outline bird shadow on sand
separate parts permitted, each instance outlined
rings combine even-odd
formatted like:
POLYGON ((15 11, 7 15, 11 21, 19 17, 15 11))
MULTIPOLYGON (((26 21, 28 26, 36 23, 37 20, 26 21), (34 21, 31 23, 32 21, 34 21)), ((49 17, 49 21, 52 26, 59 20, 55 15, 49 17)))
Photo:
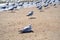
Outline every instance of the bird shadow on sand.
POLYGON ((28 19, 36 19, 36 17, 31 17, 28 19))
POLYGON ((49 7, 45 7, 45 9, 51 8, 49 7))
POLYGON ((16 11, 14 10, 8 10, 9 13, 16 13, 16 11))
POLYGON ((40 12, 44 12, 44 10, 40 10, 40 12))
POLYGON ((24 34, 29 33, 33 33, 35 32, 31 30, 31 31, 24 32, 21 30, 17 31, 20 33, 18 34, 24 34))
POLYGON ((54 8, 57 8, 57 6, 54 6, 54 8))

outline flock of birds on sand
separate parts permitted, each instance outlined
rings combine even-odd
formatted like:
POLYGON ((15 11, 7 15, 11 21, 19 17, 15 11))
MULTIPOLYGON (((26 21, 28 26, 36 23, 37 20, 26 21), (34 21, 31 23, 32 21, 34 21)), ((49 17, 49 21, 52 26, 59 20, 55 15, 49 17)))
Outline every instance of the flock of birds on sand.
MULTIPOLYGON (((42 10, 43 7, 47 7, 52 4, 54 5, 52 6, 56 6, 56 0, 51 1, 53 0, 47 0, 43 1, 41 0, 36 2, 35 1, 36 7, 37 8, 40 10, 42 10), (42 4, 43 2, 43 6, 42 4)), ((7 8, 9 10, 13 10, 17 8, 19 5, 19 7, 23 7, 24 3, 25 2, 20 2, 20 1, 15 3, 9 4, 9 2, 7 2, 4 6, 0 6, 1 9, 6 9, 7 8), (16 4, 17 4, 17 5, 16 6, 16 4)), ((19 31, 22 33, 26 33, 33 32, 31 24, 28 25, 21 30, 19 31)), ((35 11, 31 11, 25 16, 32 16, 34 12, 35 11)), ((33 1, 32 0, 31 5, 33 5, 33 1)), ((58 0, 59 2, 60 4, 60 0, 58 0)), ((26 3, 29 4, 29 2, 26 3)))
MULTIPOLYGON (((43 7, 48 7, 50 5, 56 6, 56 0, 40 0, 35 2, 34 1, 31 1, 31 2, 20 2, 21 1, 13 2, 13 3, 9 3, 9 1, 5 3, 4 5, 0 6, 0 9, 2 9, 2 10, 13 10, 18 8, 19 9, 18 7, 21 7, 21 8, 24 7, 24 5, 28 4, 27 5, 30 5, 31 6, 31 5, 34 6, 34 3, 36 7, 37 7, 39 10, 42 10, 43 7), (25 4, 25 3, 27 3, 25 4)), ((57 1, 60 3, 60 0, 57 1)))
MULTIPOLYGON (((32 27, 32 25, 30 23, 28 26, 24 27, 21 31, 21 33, 26 33, 33 32, 32 27)), ((43 5, 41 5, 39 4, 43 1, 39 1, 35 3, 40 5, 37 6, 36 6, 39 10, 43 10, 42 9, 43 6, 45 7, 46 7, 50 4, 52 4, 52 2, 49 2, 52 0, 47 1, 49 0, 47 0, 44 2, 46 5, 41 6, 43 5), (46 4, 46 3, 47 3, 48 4, 46 4)), ((30 11, 27 16, 32 16, 34 12, 32 11, 30 11)), ((56 6, 55 0, 53 0, 53 4, 54 2, 53 6, 56 6)), ((59 0, 59 1, 60 1, 60 0, 59 0)))

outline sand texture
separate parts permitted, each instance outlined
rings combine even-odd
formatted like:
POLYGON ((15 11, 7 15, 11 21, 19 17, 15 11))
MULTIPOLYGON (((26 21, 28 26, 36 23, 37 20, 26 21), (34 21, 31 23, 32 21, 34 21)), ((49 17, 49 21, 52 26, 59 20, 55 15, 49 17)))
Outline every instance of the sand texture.
POLYGON ((60 40, 60 6, 59 6, 56 8, 55 8, 52 6, 46 9, 46 7, 45 9, 44 7, 43 12, 39 12, 41 11, 39 10, 35 7, 28 8, 24 8, 19 10, 14 10, 14 12, 8 11, 0 12, 0 40, 60 40), (24 27, 28 25, 31 24, 32 26, 32 30, 35 32, 31 33, 20 34, 19 30, 20 30, 24 27), (33 16, 29 16, 31 17, 26 16, 29 11, 30 11, 33 10, 34 12, 33 16))

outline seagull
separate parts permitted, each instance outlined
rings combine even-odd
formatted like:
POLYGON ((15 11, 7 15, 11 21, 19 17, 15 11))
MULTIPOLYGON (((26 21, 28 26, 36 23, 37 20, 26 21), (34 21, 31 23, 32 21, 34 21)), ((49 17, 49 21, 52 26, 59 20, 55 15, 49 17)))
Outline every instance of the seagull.
POLYGON ((49 0, 45 0, 44 3, 45 3, 49 0))
POLYGON ((51 4, 52 4, 52 2, 48 3, 51 4))
POLYGON ((14 3, 12 4, 11 5, 9 9, 10 10, 12 10, 10 11, 14 10, 15 3, 14 5, 14 3))
POLYGON ((43 9, 42 8, 42 6, 39 6, 39 10, 43 9))
POLYGON ((59 4, 60 6, 60 0, 58 0, 59 4))
POLYGON ((32 27, 30 23, 29 25, 28 25, 21 30, 19 31, 22 33, 28 33, 33 32, 32 29, 32 27))
POLYGON ((60 1, 60 0, 57 0, 59 1, 60 1))
POLYGON ((2 6, 1 5, 1 9, 6 9, 8 5, 8 4, 9 3, 5 4, 2 6))
POLYGON ((56 6, 56 4, 53 5, 56 6))
POLYGON ((26 3, 29 4, 29 1, 26 3))
POLYGON ((1 9, 5 9, 6 7, 7 6, 2 6, 1 9))
POLYGON ((40 3, 38 0, 35 4, 40 3))
POLYGON ((42 9, 42 6, 38 6, 40 7, 38 8, 40 11, 40 12, 44 11, 42 9))
POLYGON ((14 10, 14 7, 11 8, 9 10, 13 11, 11 10, 14 10))
POLYGON ((14 3, 10 5, 9 10, 11 10, 11 11, 17 8, 17 5, 14 3))
POLYGON ((47 4, 48 3, 49 4, 51 0, 48 0, 47 4))
POLYGON ((42 11, 42 5, 37 5, 37 8, 42 11))
POLYGON ((31 1, 32 6, 33 5, 33 1, 31 1))
POLYGON ((26 15, 28 16, 32 16, 33 15, 33 11, 31 11, 26 15))
POLYGON ((42 13, 42 0, 40 1, 38 1, 36 5, 36 6, 42 13))
POLYGON ((20 3, 19 2, 19 6, 23 6, 24 2, 20 3))
POLYGON ((19 1, 16 3, 20 4, 22 2, 19 1))
POLYGON ((49 5, 47 4, 45 5, 43 6, 46 7, 49 5))
POLYGON ((40 3, 36 3, 36 6, 38 9, 41 4, 40 3))
POLYGON ((54 3, 56 0, 53 0, 54 3))
POLYGON ((53 6, 57 7, 56 6, 56 0, 53 0, 53 6))

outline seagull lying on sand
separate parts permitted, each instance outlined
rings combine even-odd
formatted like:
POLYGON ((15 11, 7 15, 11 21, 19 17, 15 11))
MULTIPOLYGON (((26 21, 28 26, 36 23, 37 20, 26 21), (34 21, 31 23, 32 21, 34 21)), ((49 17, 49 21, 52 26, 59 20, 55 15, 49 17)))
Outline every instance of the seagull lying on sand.
POLYGON ((28 33, 33 32, 32 29, 32 27, 30 23, 29 25, 23 28, 20 32, 23 33, 28 33))
POLYGON ((44 7, 48 7, 48 3, 44 5, 44 7))
POLYGON ((13 11, 13 10, 17 8, 18 7, 14 4, 16 3, 14 3, 9 6, 9 10, 13 11))
POLYGON ((39 10, 43 9, 42 8, 42 6, 39 6, 39 10))
POLYGON ((9 4, 4 4, 6 5, 2 5, 1 8, 2 9, 6 9, 8 5, 9 4))
POLYGON ((31 11, 26 15, 28 16, 32 16, 33 15, 33 11, 31 11))

